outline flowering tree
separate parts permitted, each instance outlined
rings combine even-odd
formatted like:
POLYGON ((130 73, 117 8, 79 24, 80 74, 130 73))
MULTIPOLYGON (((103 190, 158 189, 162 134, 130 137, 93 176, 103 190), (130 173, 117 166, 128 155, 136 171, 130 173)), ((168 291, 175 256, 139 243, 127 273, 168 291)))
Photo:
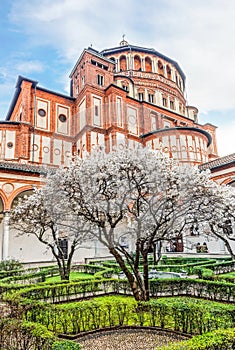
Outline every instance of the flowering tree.
POLYGON ((74 217, 74 213, 69 212, 66 207, 66 203, 57 200, 56 193, 53 193, 53 197, 48 191, 48 187, 45 186, 40 189, 36 189, 32 195, 23 199, 20 199, 18 204, 13 210, 11 214, 11 225, 21 234, 33 235, 51 251, 57 262, 61 279, 64 280, 69 280, 72 259, 75 251, 85 241, 90 237, 88 233, 88 223, 83 220, 78 220, 74 217))
MULTIPOLYGON (((29 225, 25 231, 43 232, 37 236, 43 243, 49 240, 41 238, 50 228, 53 239, 49 246, 56 257, 56 251, 54 245, 59 249, 59 244, 55 243, 57 238, 56 233, 58 229, 63 230, 69 238, 74 236, 74 227, 79 227, 79 233, 84 232, 85 237, 92 237, 99 240, 109 251, 114 257, 127 278, 136 300, 149 300, 149 273, 148 254, 151 248, 158 243, 170 240, 185 232, 197 222, 203 230, 203 225, 214 224, 216 216, 212 213, 219 198, 224 201, 227 196, 221 197, 219 194, 218 185, 209 179, 209 173, 200 173, 196 167, 180 166, 174 161, 146 148, 139 148, 135 150, 114 151, 107 154, 101 151, 94 151, 83 159, 77 158, 68 167, 59 169, 54 173, 48 174, 45 187, 34 195, 43 194, 41 201, 37 202, 31 216, 32 221, 38 216, 39 225, 30 228, 30 223, 27 217, 28 210, 33 208, 33 200, 23 209, 18 208, 18 218, 15 214, 15 222, 24 216, 23 223, 29 225), (42 206, 45 213, 41 223, 38 212, 42 206), (123 238, 132 244, 132 250, 123 243, 123 238), (42 226, 45 221, 46 227, 42 226)), ((223 216, 222 211, 224 207, 217 207, 218 215, 223 216)), ((74 245, 82 241, 77 233, 74 245)))
POLYGON ((221 186, 212 181, 209 188, 208 186, 204 192, 203 201, 198 210, 198 216, 199 220, 198 225, 198 229, 199 233, 205 234, 221 240, 223 241, 227 249, 233 260, 235 260, 235 253, 232 246, 232 242, 235 242, 235 191, 233 187, 223 185, 221 186))
POLYGON ((180 233, 184 232, 196 222, 202 222, 206 219, 203 215, 203 208, 212 209, 211 203, 216 201, 216 196, 212 189, 219 186, 209 180, 209 173, 200 173, 197 168, 180 166, 173 161, 147 149, 142 149, 117 151, 107 154, 100 152, 94 152, 83 159, 77 159, 66 168, 58 170, 55 174, 48 176, 46 185, 51 197, 56 196, 56 202, 62 201, 79 220, 83 219, 89 222, 92 236, 99 240, 115 258, 120 267, 125 274, 132 289, 134 297, 138 300, 149 300, 148 261, 148 254, 151 247, 157 243, 174 238, 180 233), (132 243, 133 247, 131 251, 123 243, 122 237, 132 243), (209 195, 214 196, 212 202, 209 195), (143 273, 141 270, 143 260, 143 273))

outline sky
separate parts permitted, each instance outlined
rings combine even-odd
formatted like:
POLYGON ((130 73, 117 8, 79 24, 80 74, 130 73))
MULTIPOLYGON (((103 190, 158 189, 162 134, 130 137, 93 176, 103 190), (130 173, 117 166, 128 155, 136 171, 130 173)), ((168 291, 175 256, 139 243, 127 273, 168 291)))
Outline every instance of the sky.
POLYGON ((69 75, 78 58, 84 49, 90 46, 100 51, 104 49, 118 46, 123 34, 128 42, 133 45, 152 48, 174 60, 180 65, 186 76, 187 103, 199 108, 199 124, 211 123, 217 126, 217 137, 219 156, 235 153, 235 47, 234 43, 235 33, 235 0, 229 0, 78 0, 1 0, 0 12, 0 119, 4 120, 14 93, 18 74, 39 82, 39 86, 61 93, 69 94, 69 75))

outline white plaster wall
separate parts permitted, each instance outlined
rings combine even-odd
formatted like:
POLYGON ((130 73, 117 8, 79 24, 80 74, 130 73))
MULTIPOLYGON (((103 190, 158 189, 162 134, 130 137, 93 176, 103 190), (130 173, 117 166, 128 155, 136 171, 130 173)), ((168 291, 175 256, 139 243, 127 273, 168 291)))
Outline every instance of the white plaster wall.
MULTIPOLYGON (((10 231, 9 250, 9 258, 13 258, 25 263, 34 262, 44 262, 56 261, 49 249, 45 245, 38 241, 36 237, 32 235, 19 235, 15 230, 11 229, 10 231)), ((86 258, 100 257, 109 255, 107 249, 100 242, 90 241, 82 245, 75 251, 73 262, 84 262, 86 258)), ((0 241, 1 243, 2 231, 2 224, 0 224, 0 241)), ((1 257, 1 251, 0 254, 1 257)))
POLYGON ((72 144, 71 142, 63 141, 64 151, 64 161, 65 165, 68 165, 71 160, 72 154, 72 144))
POLYGON ((79 126, 80 126, 79 130, 82 130, 83 128, 86 124, 86 101, 85 98, 81 104, 80 103, 79 110, 79 126))
POLYGON ((34 135, 34 138, 32 134, 31 133, 31 142, 30 151, 31 149, 30 154, 30 160, 35 162, 39 162, 40 143, 40 136, 38 135, 34 135))
POLYGON ((62 145, 62 141, 57 139, 54 139, 53 157, 53 163, 56 165, 60 165, 61 163, 61 159, 62 145))
POLYGON ((15 147, 15 133, 16 135, 15 131, 6 130, 6 135, 5 152, 5 159, 14 159, 15 147), (13 147, 11 148, 10 149, 7 145, 8 142, 12 142, 13 143, 13 147))
POLYGON ((37 107, 36 122, 36 126, 37 128, 49 130, 50 128, 50 103, 49 101, 45 101, 43 100, 37 99, 37 107), (38 114, 38 110, 41 109, 45 110, 46 114, 45 116, 41 116, 38 114))
POLYGON ((43 136, 42 137, 42 162, 48 164, 50 163, 51 144, 51 138, 43 136))
POLYGON ((69 108, 64 106, 58 105, 57 106, 57 117, 56 122, 57 120, 57 132, 60 133, 65 134, 67 135, 69 131, 69 116, 70 112, 69 108), (66 117, 66 121, 65 122, 61 122, 59 118, 59 117, 61 114, 65 116, 66 117))
POLYGON ((117 132, 116 135, 117 149, 120 149, 121 150, 125 148, 125 135, 117 132))

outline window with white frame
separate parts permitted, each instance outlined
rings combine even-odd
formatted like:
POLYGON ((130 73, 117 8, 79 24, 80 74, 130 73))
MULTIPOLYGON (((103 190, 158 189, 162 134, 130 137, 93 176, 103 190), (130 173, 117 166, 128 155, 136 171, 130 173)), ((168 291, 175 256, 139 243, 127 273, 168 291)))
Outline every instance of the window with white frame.
POLYGON ((173 110, 175 109, 175 105, 173 100, 170 100, 170 109, 174 109, 173 110))
POLYGON ((162 99, 162 105, 165 107, 167 107, 167 99, 168 98, 164 97, 162 99))
POLYGON ((153 103, 154 103, 154 94, 149 93, 148 96, 148 102, 153 103))
POLYGON ((104 76, 99 74, 97 76, 97 83, 99 86, 103 86, 104 84, 104 76))

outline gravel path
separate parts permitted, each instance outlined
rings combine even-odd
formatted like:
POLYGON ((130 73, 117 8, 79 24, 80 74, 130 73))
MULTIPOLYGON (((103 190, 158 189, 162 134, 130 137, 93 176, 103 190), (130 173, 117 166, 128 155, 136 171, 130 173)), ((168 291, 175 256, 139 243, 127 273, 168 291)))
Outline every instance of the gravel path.
POLYGON ((85 336, 76 340, 82 345, 82 350, 134 350, 156 350, 158 346, 166 345, 170 342, 180 341, 185 339, 185 337, 171 333, 158 331, 141 329, 142 330, 120 329, 122 330, 108 331, 85 336))

